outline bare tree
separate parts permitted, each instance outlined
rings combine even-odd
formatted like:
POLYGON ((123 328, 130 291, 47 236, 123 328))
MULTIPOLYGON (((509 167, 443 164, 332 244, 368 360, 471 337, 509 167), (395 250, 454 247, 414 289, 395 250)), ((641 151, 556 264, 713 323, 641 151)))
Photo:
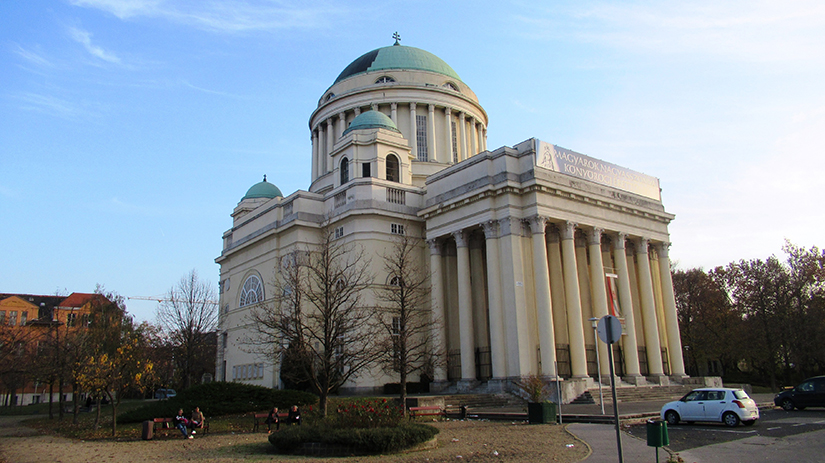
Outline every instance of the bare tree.
POLYGON ((393 246, 382 256, 385 270, 388 277, 386 284, 376 285, 375 292, 378 303, 377 318, 382 328, 382 335, 379 342, 379 351, 384 354, 380 359, 381 366, 389 373, 397 373, 399 377, 401 404, 405 403, 408 379, 414 373, 419 371, 430 374, 433 367, 442 360, 438 354, 442 350, 433 343, 432 333, 442 322, 433 318, 430 303, 430 274, 422 264, 423 245, 421 239, 405 234, 394 238, 393 246))
POLYGON ((378 355, 376 344, 377 325, 373 321, 373 307, 364 307, 362 295, 372 282, 368 261, 363 250, 334 237, 333 229, 325 225, 320 231, 320 238, 317 244, 305 250, 297 250, 281 258, 273 283, 274 297, 252 310, 251 319, 255 332, 246 342, 254 349, 269 352, 276 359, 287 358, 290 364, 281 366, 281 376, 297 381, 307 380, 320 397, 321 414, 326 416, 328 396, 374 363, 378 355))
POLYGON ((177 285, 169 290, 166 297, 158 306, 157 317, 159 324, 167 330, 176 351, 175 358, 180 375, 181 384, 185 388, 190 387, 202 373, 214 370, 215 358, 215 350, 208 344, 208 334, 216 329, 218 319, 217 300, 216 292, 211 283, 199 279, 197 272, 193 269, 179 281, 177 285))

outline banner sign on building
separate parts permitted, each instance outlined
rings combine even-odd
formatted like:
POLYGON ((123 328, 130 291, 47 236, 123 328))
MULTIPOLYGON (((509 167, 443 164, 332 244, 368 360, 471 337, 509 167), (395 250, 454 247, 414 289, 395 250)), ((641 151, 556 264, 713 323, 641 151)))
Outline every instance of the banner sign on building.
POLYGON ((657 178, 640 173, 545 142, 535 139, 535 162, 537 166, 576 177, 623 190, 656 200, 661 201, 659 182, 657 178))

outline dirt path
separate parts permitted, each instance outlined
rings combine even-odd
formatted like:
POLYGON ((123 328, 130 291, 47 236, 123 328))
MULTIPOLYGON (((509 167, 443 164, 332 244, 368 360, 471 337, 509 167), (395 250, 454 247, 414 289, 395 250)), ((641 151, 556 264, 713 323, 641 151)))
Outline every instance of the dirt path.
POLYGON ((438 448, 409 454, 385 456, 353 457, 342 459, 320 459, 296 456, 277 455, 264 434, 227 434, 199 436, 189 441, 177 436, 149 441, 79 441, 47 435, 39 435, 34 431, 21 425, 21 421, 30 417, 0 417, 0 463, 39 463, 44 462, 67 463, 107 462, 126 463, 197 461, 226 463, 261 460, 273 461, 327 462, 332 461, 377 463, 382 462, 486 462, 491 461, 528 462, 545 461, 567 463, 580 461, 590 454, 587 445, 569 434, 564 426, 531 426, 519 423, 474 421, 450 421, 434 423, 441 431, 438 437, 438 448))

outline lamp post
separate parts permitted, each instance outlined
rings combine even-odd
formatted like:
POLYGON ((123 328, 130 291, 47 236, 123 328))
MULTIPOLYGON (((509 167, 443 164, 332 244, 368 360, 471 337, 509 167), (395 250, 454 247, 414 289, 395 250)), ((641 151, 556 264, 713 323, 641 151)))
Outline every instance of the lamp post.
POLYGON ((602 382, 600 370, 600 359, 598 345, 598 335, 597 333, 599 318, 594 317, 589 319, 590 323, 591 322, 594 333, 594 343, 596 354, 596 362, 597 366, 596 369, 598 380, 599 391, 599 395, 601 411, 602 415, 605 414, 602 391, 602 382))

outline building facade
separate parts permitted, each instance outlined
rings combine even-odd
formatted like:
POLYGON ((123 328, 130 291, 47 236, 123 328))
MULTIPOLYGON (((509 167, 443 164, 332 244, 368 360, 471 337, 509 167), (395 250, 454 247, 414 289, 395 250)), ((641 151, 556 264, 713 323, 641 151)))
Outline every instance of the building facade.
MULTIPOLYGON (((441 324, 430 335, 448 362, 431 372, 435 388, 461 390, 507 390, 513 378, 532 373, 586 387, 598 374, 608 375, 607 345, 596 340, 590 319, 612 314, 623 320, 623 339, 613 347, 617 374, 628 384, 664 384, 685 377, 668 255, 669 237, 667 227, 674 216, 663 209, 658 179, 534 139, 492 150, 486 147, 488 117, 474 93, 445 62, 428 52, 396 44, 364 54, 347 66, 321 97, 309 120, 312 176, 308 191, 297 191, 285 197, 276 186, 265 180, 251 187, 232 213, 233 225, 223 236, 223 249, 216 261, 220 266, 221 309, 216 378, 281 388, 277 359, 257 357, 244 346, 250 332, 250 309, 273 298, 268 292, 279 257, 317 243, 322 225, 334 226, 336 238, 359 245, 369 257, 384 255, 400 232, 425 238, 419 258, 431 275, 431 314, 441 324)), ((357 377, 345 390, 372 392, 397 379, 376 369, 357 377)), ((379 258, 372 261, 377 282, 387 279, 379 258)))

